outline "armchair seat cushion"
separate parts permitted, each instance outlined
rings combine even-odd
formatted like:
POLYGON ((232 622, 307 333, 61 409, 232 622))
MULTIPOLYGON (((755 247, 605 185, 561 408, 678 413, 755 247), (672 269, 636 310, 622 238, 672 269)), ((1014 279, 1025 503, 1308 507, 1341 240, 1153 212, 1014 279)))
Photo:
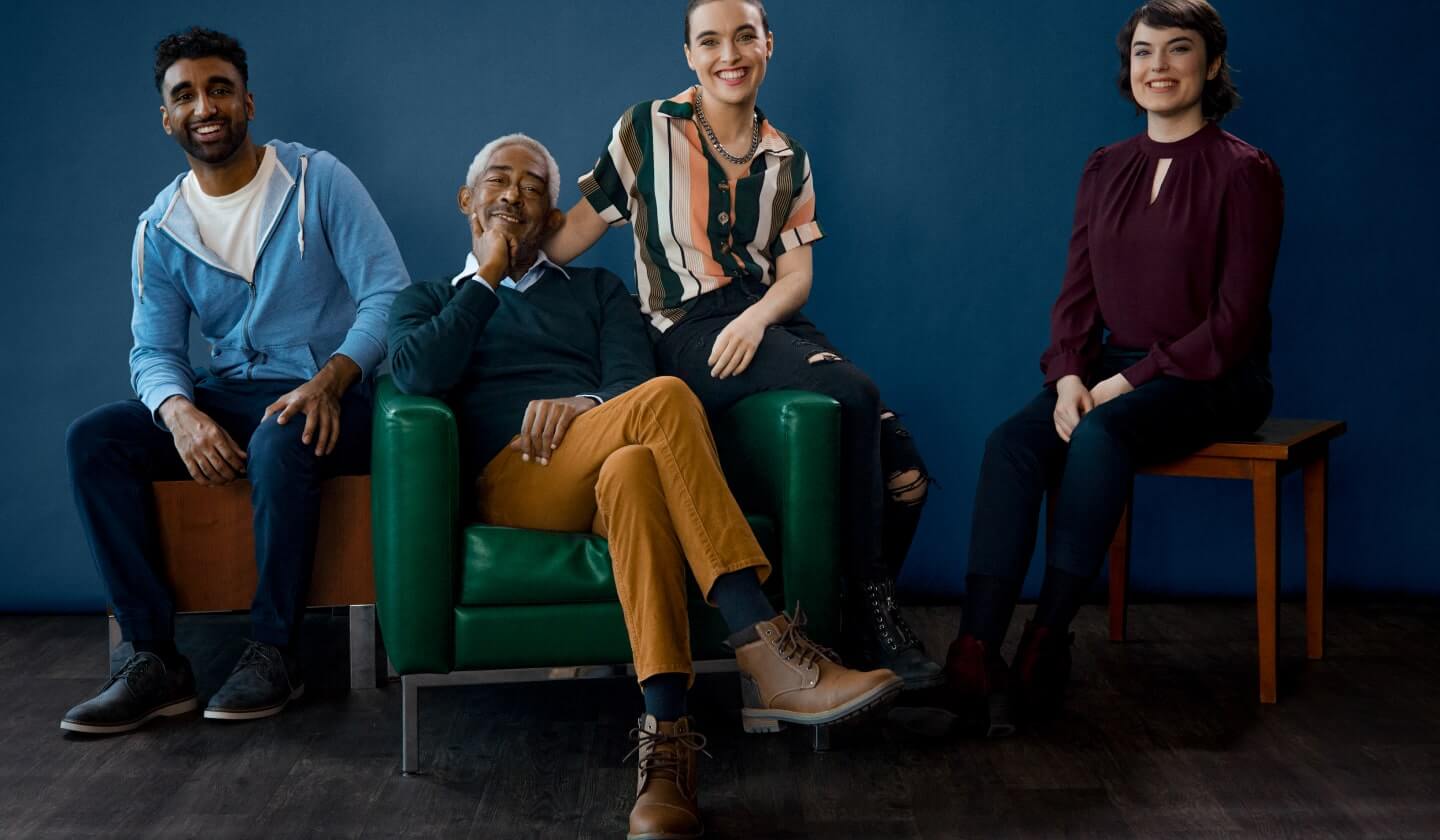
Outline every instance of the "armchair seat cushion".
MULTIPOLYGON (((508 606, 607 603, 618 601, 607 541, 593 534, 548 532, 479 524, 464 528, 458 606, 508 606)), ((770 516, 748 515, 747 519, 767 557, 780 557, 776 524, 770 516)), ((773 595, 781 594, 778 569, 764 587, 773 595)), ((699 598, 692 581, 692 597, 699 598)))

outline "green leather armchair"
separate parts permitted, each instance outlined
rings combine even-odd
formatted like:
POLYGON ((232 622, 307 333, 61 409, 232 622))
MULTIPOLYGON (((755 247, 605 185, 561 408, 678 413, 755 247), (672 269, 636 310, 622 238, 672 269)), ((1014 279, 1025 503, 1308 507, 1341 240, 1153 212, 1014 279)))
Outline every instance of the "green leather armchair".
MULTIPOLYGON (((403 771, 418 770, 418 689, 440 685, 611 676, 625 673, 632 656, 614 586, 606 541, 591 534, 541 532, 477 524, 461 507, 462 485, 455 416, 442 400, 401 394, 389 377, 381 377, 376 392, 372 468, 373 533, 377 612, 389 660, 401 676, 403 696, 403 771)), ((812 637, 832 642, 839 630, 839 584, 835 529, 839 406, 832 399, 806 391, 775 391, 746 398, 713 424, 728 481, 774 568, 765 589, 779 607, 805 606, 812 637)), ((717 611, 705 605, 692 584, 690 618, 696 671, 732 669, 733 657, 722 645, 727 633, 717 611)))

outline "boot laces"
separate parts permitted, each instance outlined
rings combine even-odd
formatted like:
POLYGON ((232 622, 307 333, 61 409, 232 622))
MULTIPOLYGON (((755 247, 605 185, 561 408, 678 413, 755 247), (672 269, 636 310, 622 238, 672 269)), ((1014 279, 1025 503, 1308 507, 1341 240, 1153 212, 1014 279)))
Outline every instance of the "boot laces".
POLYGON ((793 660, 802 668, 824 660, 840 665, 840 657, 831 649, 819 644, 807 636, 803 631, 808 619, 797 601, 793 616, 790 617, 789 625, 777 640, 777 647, 782 657, 793 660))
POLYGON ((891 649, 897 651, 919 645, 919 639, 903 617, 894 596, 894 585, 892 581, 887 581, 866 584, 872 612, 875 619, 876 627, 884 643, 891 649))
POLYGON ((682 750, 702 753, 708 757, 714 758, 705 748, 707 740, 703 734, 691 731, 667 734, 658 731, 652 732, 636 726, 629 732, 629 738, 637 742, 621 761, 627 761, 634 755, 639 754, 639 769, 650 777, 667 777, 679 783, 686 759, 682 750))

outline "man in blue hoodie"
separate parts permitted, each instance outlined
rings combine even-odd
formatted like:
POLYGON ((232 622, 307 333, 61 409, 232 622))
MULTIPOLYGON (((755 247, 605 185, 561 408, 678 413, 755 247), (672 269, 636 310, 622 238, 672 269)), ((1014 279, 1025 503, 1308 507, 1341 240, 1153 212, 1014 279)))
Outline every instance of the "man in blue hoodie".
POLYGON ((184 149, 189 165, 140 217, 132 255, 131 383, 139 399, 103 406, 76 420, 67 433, 67 454, 79 516, 121 629, 136 652, 97 695, 67 712, 61 728, 86 733, 127 732, 158 716, 180 715, 198 706, 191 667, 174 645, 174 600, 157 570, 159 546, 150 482, 188 477, 207 486, 247 479, 251 482, 258 581, 251 609, 253 640, 204 712, 207 718, 240 720, 271 716, 304 692, 295 647, 314 552, 320 481, 328 476, 368 472, 372 372, 386 354, 386 325, 392 298, 410 282, 392 235, 370 197, 351 171, 329 154, 289 142, 255 145, 247 129, 255 111, 244 50, 233 37, 194 27, 164 39, 156 47, 155 82, 162 99, 162 127, 184 149), (208 369, 192 371, 187 350, 191 315, 210 344, 208 369))

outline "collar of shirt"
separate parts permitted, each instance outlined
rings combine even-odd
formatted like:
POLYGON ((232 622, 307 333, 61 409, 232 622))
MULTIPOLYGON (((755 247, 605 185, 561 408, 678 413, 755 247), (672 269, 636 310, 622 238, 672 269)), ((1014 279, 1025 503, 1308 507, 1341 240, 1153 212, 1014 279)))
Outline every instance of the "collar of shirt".
MULTIPOLYGON (((536 260, 532 267, 517 281, 508 276, 501 281, 500 285, 522 293, 526 291, 538 281, 547 267, 553 268, 569 279, 568 272, 562 267, 550 260, 542 250, 538 252, 536 260)), ((461 272, 455 275, 451 280, 452 286, 456 286, 466 278, 476 277, 477 282, 485 282, 478 278, 478 262, 472 252, 467 254, 465 265, 461 272)))
MULTIPOLYGON (((767 153, 781 157, 791 157, 794 153, 786 139, 768 120, 761 109, 757 105, 755 111, 759 118, 761 127, 761 136, 756 153, 767 153)), ((694 85, 671 98, 660 103, 658 110, 660 114, 672 119, 688 121, 694 118, 693 98, 694 94, 694 85)))

